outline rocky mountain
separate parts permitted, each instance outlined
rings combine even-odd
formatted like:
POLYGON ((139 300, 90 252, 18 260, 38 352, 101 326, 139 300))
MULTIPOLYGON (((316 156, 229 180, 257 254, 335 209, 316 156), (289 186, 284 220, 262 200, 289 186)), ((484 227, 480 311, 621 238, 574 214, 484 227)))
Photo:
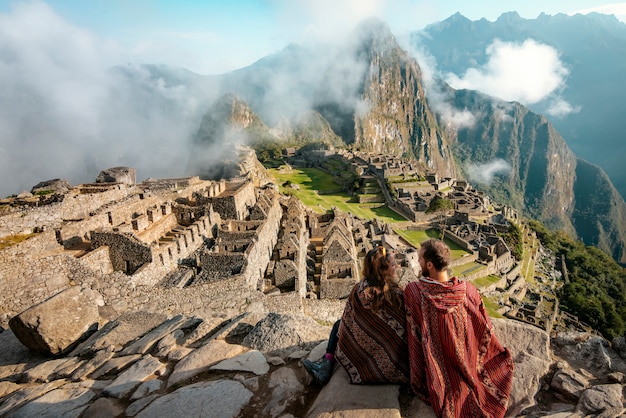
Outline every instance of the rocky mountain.
POLYGON ((481 68, 489 59, 487 47, 497 40, 519 44, 529 39, 555 49, 568 72, 565 88, 557 93, 578 111, 562 116, 551 116, 548 111, 550 99, 528 105, 536 113, 544 114, 566 141, 568 145, 578 157, 600 166, 609 176, 622 197, 626 196, 626 173, 623 169, 622 157, 626 154, 626 120, 622 117, 626 111, 626 84, 622 82, 626 69, 626 25, 612 16, 595 13, 569 16, 562 14, 551 16, 543 14, 535 19, 524 19, 514 12, 504 14, 493 23, 486 20, 472 21, 457 13, 444 21, 430 25, 421 31, 412 33, 412 45, 423 48, 436 59, 438 69, 445 74, 450 73, 462 77, 469 68, 481 68))
MULTIPOLYGON (((252 303, 236 316, 205 317, 131 310, 109 321, 99 317, 98 292, 76 286, 32 307, 15 317, 15 322, 34 325, 28 328, 13 327, 0 332, 0 415, 9 417, 56 416, 87 417, 167 417, 176 416, 219 417, 398 417, 435 417, 432 409, 406 387, 395 385, 351 385, 343 368, 336 365, 330 382, 324 387, 315 384, 302 366, 302 359, 316 360, 324 353, 330 328, 303 314, 303 307, 290 306, 281 313, 280 304, 269 300, 252 303), (77 340, 82 332, 68 328, 68 324, 88 330, 94 321, 104 323, 77 340), (61 354, 51 356, 49 348, 67 347, 61 354)), ((507 416, 535 417, 590 416, 619 417, 623 412, 626 345, 622 336, 610 342, 596 335, 579 332, 565 332, 552 339, 544 330, 513 320, 493 319, 494 329, 500 341, 511 351, 514 361, 514 376, 507 416)))
POLYGON ((623 246, 626 241, 626 204, 601 168, 576 157, 563 139, 546 117, 535 113, 517 103, 506 103, 474 91, 460 90, 452 92, 454 107, 467 110, 476 116, 476 123, 470 128, 458 129, 449 136, 457 138, 452 148, 465 174, 471 178, 473 169, 478 165, 487 164, 495 160, 505 161, 510 165, 505 174, 494 176, 491 182, 478 182, 477 186, 500 202, 505 202, 523 210, 528 216, 540 220, 554 229, 560 229, 577 236, 587 244, 600 247, 622 264, 626 263, 626 253, 623 246))
POLYGON ((469 111, 477 121, 472 128, 458 128, 439 119, 428 103, 419 64, 400 47, 386 25, 377 21, 369 21, 360 26, 349 41, 336 49, 323 50, 331 59, 315 49, 292 46, 279 53, 263 59, 249 67, 221 76, 220 93, 225 93, 207 112, 199 129, 192 154, 195 160, 206 154, 215 161, 222 148, 214 146, 237 141, 294 144, 294 126, 302 126, 302 115, 313 115, 299 132, 298 142, 317 141, 344 145, 358 149, 417 159, 427 168, 444 176, 470 176, 468 169, 500 160, 509 166, 508 175, 494 176, 495 181, 475 184, 500 202, 510 204, 527 216, 540 220, 553 228, 564 230, 591 245, 597 245, 622 263, 626 262, 625 204, 605 174, 596 166, 579 160, 548 118, 517 103, 508 103, 471 91, 447 89, 450 106, 461 111, 469 111), (591 178, 603 186, 587 188, 591 178), (208 153, 197 152, 208 144, 212 144, 208 153), (606 192, 600 197, 598 189, 606 192))
POLYGON ((353 36, 342 45, 313 48, 292 45, 279 53, 265 58, 250 66, 221 76, 221 92, 235 94, 248 104, 272 128, 285 118, 290 119, 304 112, 315 111, 327 120, 334 133, 342 138, 344 144, 359 149, 418 159, 442 175, 454 175, 457 171, 446 138, 426 100, 419 65, 399 45, 386 24, 373 19, 364 23, 354 31, 353 36))

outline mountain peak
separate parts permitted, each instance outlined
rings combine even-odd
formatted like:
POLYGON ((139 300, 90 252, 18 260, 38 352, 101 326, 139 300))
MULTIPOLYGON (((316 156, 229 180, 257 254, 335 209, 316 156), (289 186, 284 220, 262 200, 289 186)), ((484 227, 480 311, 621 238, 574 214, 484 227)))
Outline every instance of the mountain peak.
POLYGON ((519 14, 515 11, 509 11, 511 12, 506 12, 501 14, 499 18, 495 21, 498 23, 508 23, 517 22, 522 19, 519 14))
POLYGON ((372 17, 361 22, 355 29, 357 33, 368 33, 372 35, 383 36, 392 36, 391 31, 387 23, 382 20, 378 18, 372 17))
POLYGON ((443 21, 446 22, 453 23, 457 22, 461 22, 468 21, 470 20, 459 12, 457 12, 443 21))
POLYGON ((377 18, 371 18, 364 21, 355 28, 354 32, 355 38, 364 44, 375 44, 393 46, 399 46, 387 23, 377 18))

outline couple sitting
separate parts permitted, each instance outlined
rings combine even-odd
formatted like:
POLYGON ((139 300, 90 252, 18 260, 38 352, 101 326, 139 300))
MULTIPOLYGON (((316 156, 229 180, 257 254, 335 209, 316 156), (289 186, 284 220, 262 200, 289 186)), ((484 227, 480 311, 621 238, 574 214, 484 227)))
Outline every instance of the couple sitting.
POLYGON ((324 384, 329 381, 335 359, 345 368, 352 384, 388 383, 409 383, 413 392, 431 405, 438 417, 503 417, 506 412, 513 376, 513 363, 510 353, 498 341, 477 289, 471 284, 447 275, 451 251, 441 240, 431 239, 422 244, 418 255, 423 278, 408 284, 403 292, 397 282, 395 256, 382 246, 367 252, 364 262, 362 279, 351 291, 341 320, 335 323, 330 336, 325 356, 316 362, 305 360, 304 366, 320 384, 324 384))

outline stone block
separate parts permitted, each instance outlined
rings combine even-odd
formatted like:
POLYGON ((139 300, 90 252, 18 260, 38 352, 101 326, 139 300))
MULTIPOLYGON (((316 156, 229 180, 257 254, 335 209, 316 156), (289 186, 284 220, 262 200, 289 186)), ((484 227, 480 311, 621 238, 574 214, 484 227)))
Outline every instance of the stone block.
POLYGON ((143 214, 139 216, 132 220, 132 225, 134 230, 138 231, 142 231, 148 228, 150 224, 150 222, 147 215, 143 214))
POLYGON ((101 295, 95 291, 78 287, 71 287, 30 308, 14 317, 9 321, 9 325, 20 342, 31 349, 45 354, 60 355, 70 351, 78 342, 87 337, 98 328, 99 317, 98 306, 103 304, 101 295))
POLYGON ((358 279, 350 278, 344 279, 332 279, 322 280, 320 284, 320 299, 338 299, 345 298, 349 295, 352 288, 358 281, 358 279))
POLYGON ((400 418, 399 385, 351 385, 347 374, 342 366, 336 366, 330 381, 322 390, 305 416, 309 418, 329 418, 333 417, 352 418, 363 417, 374 418, 393 417, 400 418))
POLYGON ((128 184, 132 185, 136 183, 136 171, 134 168, 126 167, 114 167, 109 169, 101 171, 96 179, 96 183, 121 183, 128 184))

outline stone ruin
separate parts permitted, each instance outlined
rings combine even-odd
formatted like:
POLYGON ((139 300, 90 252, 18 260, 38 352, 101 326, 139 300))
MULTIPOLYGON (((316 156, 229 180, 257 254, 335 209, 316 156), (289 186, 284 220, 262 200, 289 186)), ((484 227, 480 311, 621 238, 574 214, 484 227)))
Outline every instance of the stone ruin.
MULTIPOLYGON (((474 280, 483 276, 494 275, 501 277, 499 281, 480 290, 486 294, 494 296, 503 307, 499 310, 510 317, 531 324, 549 332, 557 324, 570 324, 564 329, 575 330, 586 330, 590 329, 558 309, 558 304, 546 299, 556 300, 556 296, 545 296, 540 309, 533 306, 532 296, 522 268, 498 233, 506 233, 512 223, 521 224, 517 211, 507 206, 491 207, 492 203, 489 197, 477 191, 465 180, 442 178, 435 173, 430 173, 418 163, 380 154, 354 153, 342 150, 329 150, 311 157, 306 155, 289 159, 297 165, 316 166, 328 172, 327 159, 340 159, 361 181, 376 178, 379 184, 396 184, 396 197, 385 188, 386 203, 409 219, 439 229, 443 228, 445 237, 458 244, 470 254, 454 264, 460 264, 472 261, 483 264, 486 268, 464 275, 465 280, 474 280), (445 198, 451 201, 454 207, 453 214, 425 214, 434 198, 445 198), (415 175, 421 170, 425 175, 415 175)), ((330 285, 349 287, 346 280, 337 280, 340 276, 349 279, 353 277, 350 268, 335 261, 333 265, 323 264, 319 239, 312 236, 311 268, 315 267, 312 293, 323 297, 329 295, 339 296, 341 292, 336 289, 330 290, 330 285), (326 281, 318 279, 322 274, 336 277, 326 281)), ((337 233, 333 234, 332 253, 348 254, 353 244, 362 255, 371 246, 370 239, 365 239, 358 227, 352 227, 354 243, 337 233)), ((414 272, 420 268, 417 262, 411 265, 412 274, 407 275, 407 281, 416 277, 414 272)), ((553 285, 546 293, 554 295, 556 290, 553 285)), ((407 261, 412 257, 405 250, 400 254, 408 254, 407 261)), ((321 217, 318 221, 324 225, 325 220, 321 217)), ((407 268, 399 274, 407 274, 407 268)), ((330 171, 336 178, 337 173, 330 171)))
MULTIPOLYGON (((0 237, 19 236, 25 239, 0 251, 2 308, 0 325, 7 326, 9 318, 52 295, 77 285, 103 289, 105 303, 119 314, 131 308, 151 305, 152 294, 164 291, 162 303, 182 297, 194 288, 209 293, 244 286, 244 290, 227 302, 236 306, 259 297, 254 292, 269 295, 293 294, 297 298, 326 299, 342 299, 359 279, 361 258, 368 249, 380 242, 381 226, 377 221, 364 221, 336 210, 329 214, 317 214, 305 208, 298 199, 280 196, 273 185, 267 183, 256 187, 254 178, 245 176, 230 180, 206 181, 197 177, 151 180, 135 184, 104 182, 83 184, 72 187, 54 202, 19 205, 17 199, 4 208, 0 220, 0 237)), ((184 302, 188 311, 203 304, 201 297, 194 293, 193 301, 184 302)), ((181 302, 171 303, 167 309, 176 310, 181 302)))

